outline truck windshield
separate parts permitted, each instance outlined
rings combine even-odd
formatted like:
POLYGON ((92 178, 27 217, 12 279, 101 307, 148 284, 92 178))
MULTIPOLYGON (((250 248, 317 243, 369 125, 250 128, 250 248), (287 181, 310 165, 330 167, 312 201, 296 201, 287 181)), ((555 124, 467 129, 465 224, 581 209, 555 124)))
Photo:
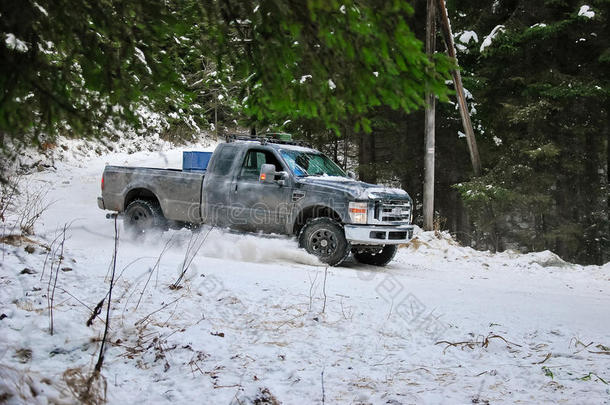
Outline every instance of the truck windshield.
POLYGON ((334 176, 347 177, 345 172, 341 168, 325 155, 318 153, 306 151, 292 150, 281 150, 280 153, 294 174, 299 177, 308 176, 325 176, 323 175, 334 176))

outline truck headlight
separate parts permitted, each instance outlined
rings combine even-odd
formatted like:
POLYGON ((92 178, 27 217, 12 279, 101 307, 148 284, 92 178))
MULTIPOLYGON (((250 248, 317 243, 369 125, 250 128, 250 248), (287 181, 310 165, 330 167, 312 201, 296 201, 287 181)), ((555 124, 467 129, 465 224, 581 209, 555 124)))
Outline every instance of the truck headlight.
POLYGON ((363 202, 350 202, 348 208, 350 219, 352 223, 357 224, 367 224, 367 203, 363 202))

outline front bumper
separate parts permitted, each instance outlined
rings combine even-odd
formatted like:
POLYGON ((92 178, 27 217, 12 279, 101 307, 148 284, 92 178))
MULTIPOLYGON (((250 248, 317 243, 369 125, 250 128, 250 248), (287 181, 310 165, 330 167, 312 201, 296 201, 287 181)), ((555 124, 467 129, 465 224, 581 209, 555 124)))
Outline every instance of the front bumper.
POLYGON ((97 204, 99 208, 103 210, 105 209, 104 202, 103 198, 101 197, 97 197, 97 204))
POLYGON ((414 228, 412 225, 390 226, 360 225, 344 225, 346 239, 352 244, 375 245, 394 245, 406 243, 412 238, 414 228))

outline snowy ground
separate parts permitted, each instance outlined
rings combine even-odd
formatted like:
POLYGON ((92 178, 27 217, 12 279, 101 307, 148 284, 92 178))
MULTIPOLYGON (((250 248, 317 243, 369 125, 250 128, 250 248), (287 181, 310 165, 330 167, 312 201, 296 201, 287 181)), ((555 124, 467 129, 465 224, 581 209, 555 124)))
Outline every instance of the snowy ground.
MULTIPOLYGON (((559 403, 610 403, 610 267, 568 265, 549 252, 525 255, 509 253, 492 254, 458 246, 445 234, 421 233, 387 268, 379 269, 350 262, 327 270, 288 239, 256 237, 205 229, 196 235, 186 230, 165 232, 141 244, 120 237, 117 262, 117 282, 112 297, 110 343, 102 369, 109 403, 199 403, 222 404, 273 403, 273 398, 284 404, 559 403), (179 289, 168 288, 179 275, 189 243, 203 242, 179 289)), ((105 163, 171 167, 180 167, 181 148, 163 153, 140 152, 133 154, 78 154, 24 179, 30 188, 47 188, 46 200, 53 203, 37 223, 35 240, 49 246, 65 223, 70 224, 54 297, 54 335, 50 334, 48 303, 51 260, 44 247, 30 242, 0 245, 0 400, 47 403, 73 403, 74 375, 89 375, 97 359, 106 309, 88 328, 85 324, 93 308, 106 295, 113 248, 113 224, 96 205, 101 172, 105 163), (33 254, 24 249, 33 245, 33 254)))

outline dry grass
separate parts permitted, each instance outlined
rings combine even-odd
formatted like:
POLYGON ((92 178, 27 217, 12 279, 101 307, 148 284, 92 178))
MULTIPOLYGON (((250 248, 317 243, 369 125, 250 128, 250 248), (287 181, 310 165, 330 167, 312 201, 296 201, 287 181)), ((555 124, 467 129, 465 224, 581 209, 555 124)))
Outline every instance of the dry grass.
POLYGON ((89 405, 93 405, 104 404, 106 401, 107 385, 106 379, 97 371, 90 375, 82 370, 81 368, 70 368, 65 371, 62 376, 63 381, 65 382, 71 395, 81 403, 89 405))
POLYGON ((610 355, 610 347, 602 344, 598 344, 593 347, 594 341, 587 344, 582 342, 577 338, 575 337, 570 340, 570 347, 573 345, 576 350, 575 354, 579 353, 585 349, 588 353, 597 354, 610 355), (598 350, 590 350, 590 348, 596 349, 598 350))
POLYGON ((257 397, 254 399, 253 404, 256 405, 280 405, 281 403, 270 391, 268 388, 260 388, 257 397))
POLYGON ((447 218, 437 215, 434 217, 433 224, 433 229, 437 235, 444 229, 447 222, 447 218))
POLYGON ((8 234, 6 235, 0 236, 0 243, 2 243, 16 247, 19 247, 25 245, 36 245, 48 251, 50 247, 40 242, 36 241, 32 239, 27 236, 20 234, 8 234))
MULTIPOLYGON (((35 371, 28 369, 22 370, 3 365, 0 365, 0 404, 42 404, 69 405, 77 403, 98 404, 102 404, 105 400, 105 393, 100 401, 94 402, 95 401, 88 402, 82 401, 72 393, 73 388, 67 385, 64 376, 61 380, 47 377, 35 371)), ((66 373, 73 374, 69 369, 66 373)), ((79 384, 75 380, 74 384, 79 384)))
POLYGON ((486 336, 480 336, 476 339, 456 342, 451 342, 444 340, 436 342, 435 345, 444 344, 446 345, 443 351, 444 354, 449 347, 457 347, 463 350, 464 348, 475 349, 476 347, 487 348, 492 340, 500 340, 506 343, 507 347, 514 346, 521 347, 521 345, 509 341, 502 336, 497 334, 490 334, 486 336))
POLYGON ((430 246, 427 242, 421 241, 417 236, 413 238, 410 241, 405 244, 402 244, 400 247, 412 248, 414 250, 418 250, 421 246, 430 247, 430 246))

